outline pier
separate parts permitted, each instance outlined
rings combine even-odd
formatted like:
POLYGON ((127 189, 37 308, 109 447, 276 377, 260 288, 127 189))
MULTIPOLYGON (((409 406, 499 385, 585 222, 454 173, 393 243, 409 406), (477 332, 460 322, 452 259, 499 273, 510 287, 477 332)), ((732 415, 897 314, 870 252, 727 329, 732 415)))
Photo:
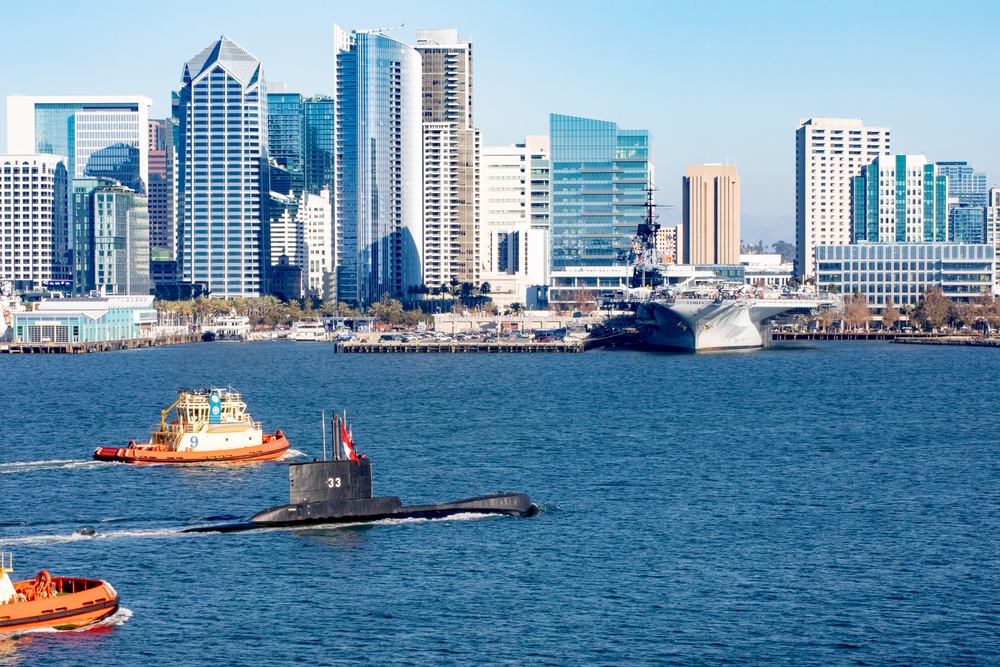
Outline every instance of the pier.
POLYGON ((52 342, 24 343, 15 342, 7 343, 0 343, 0 354, 82 354, 86 353, 136 349, 168 345, 174 345, 201 342, 201 333, 196 334, 179 334, 154 338, 147 338, 125 339, 112 341, 57 343, 52 342))
POLYGON ((382 342, 354 341, 338 343, 335 350, 339 353, 540 353, 579 353, 592 348, 583 340, 572 340, 549 342, 538 342, 527 340, 509 340, 505 341, 467 341, 445 342, 424 341, 404 342, 382 342))
POLYGON ((881 330, 877 331, 843 332, 818 332, 814 331, 804 332, 772 331, 772 341, 782 340, 870 340, 874 341, 891 340, 901 337, 917 337, 921 335, 910 333, 904 334, 897 332, 881 330))

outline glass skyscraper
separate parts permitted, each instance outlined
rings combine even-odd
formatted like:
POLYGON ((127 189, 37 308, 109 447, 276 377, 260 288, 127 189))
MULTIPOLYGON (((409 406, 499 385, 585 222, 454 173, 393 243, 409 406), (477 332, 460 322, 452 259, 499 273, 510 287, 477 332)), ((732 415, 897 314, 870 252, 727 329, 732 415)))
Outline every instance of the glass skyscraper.
POLYGON ((948 197, 957 199, 958 204, 972 206, 987 206, 988 192, 985 172, 978 172, 966 162, 951 161, 949 162, 936 162, 937 173, 946 176, 948 180, 948 197))
POLYGON ((42 153, 66 156, 70 179, 87 177, 112 178, 138 193, 145 194, 148 181, 148 154, 147 131, 148 111, 152 104, 151 99, 141 96, 9 96, 7 100, 8 110, 8 150, 12 153, 42 153))
MULTIPOLYGON (((304 171, 304 108, 302 96, 296 93, 281 92, 267 92, 268 157, 277 168, 272 167, 270 189, 282 195, 296 194, 301 192, 305 186, 304 171)), ((272 84, 283 88, 284 84, 272 84)))
POLYGON ((336 181, 336 102, 332 97, 320 95, 305 100, 303 106, 305 118, 304 131, 304 167, 307 191, 311 194, 318 194, 325 189, 333 193, 336 181))
POLYGON ((175 115, 178 120, 178 271, 182 282, 205 284, 213 298, 258 297, 267 291, 268 248, 266 234, 268 181, 267 166, 267 101, 261 63, 236 43, 223 36, 185 64, 182 75, 182 84, 175 100, 175 115))
POLYGON ((647 130, 620 130, 615 123, 552 113, 550 119, 551 189, 551 271, 565 271, 573 268, 617 266, 625 263, 619 256, 631 248, 631 240, 645 216, 646 191, 653 184, 652 139, 647 130))
POLYGON ((335 26, 335 43, 337 50, 337 154, 335 202, 338 300, 365 306, 387 295, 403 295, 409 286, 420 285, 422 256, 421 57, 413 48, 383 34, 362 32, 347 33, 335 26))

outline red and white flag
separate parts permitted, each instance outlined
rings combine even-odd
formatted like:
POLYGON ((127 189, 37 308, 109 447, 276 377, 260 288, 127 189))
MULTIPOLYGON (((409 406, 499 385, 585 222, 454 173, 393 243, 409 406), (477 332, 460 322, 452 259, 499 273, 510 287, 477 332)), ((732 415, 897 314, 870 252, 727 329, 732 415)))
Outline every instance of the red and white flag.
POLYGON ((354 461, 359 464, 361 464, 353 448, 353 444, 349 433, 344 422, 340 421, 341 433, 341 439, 344 451, 344 456, 349 459, 354 461))

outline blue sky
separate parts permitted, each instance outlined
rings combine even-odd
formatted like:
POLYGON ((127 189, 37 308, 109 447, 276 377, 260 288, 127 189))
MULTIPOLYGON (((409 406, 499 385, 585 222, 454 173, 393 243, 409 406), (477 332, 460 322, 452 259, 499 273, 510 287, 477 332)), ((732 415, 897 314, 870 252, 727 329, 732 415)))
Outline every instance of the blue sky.
MULTIPOLYGON (((546 134, 549 112, 612 120, 629 129, 649 129, 654 135, 658 201, 679 204, 681 177, 686 164, 735 161, 741 177, 745 240, 795 240, 788 217, 794 214, 794 129, 801 116, 862 117, 867 124, 891 127, 893 152, 923 153, 933 160, 967 160, 986 173, 990 185, 1000 184, 1000 140, 997 129, 1000 2, 606 2, 549 0, 490 2, 418 2, 193 1, 85 3, 55 0, 42 4, 4 1, 0 18, 0 151, 6 150, 6 96, 12 94, 144 94, 154 99, 153 117, 169 115, 170 92, 177 88, 183 63, 223 33, 263 61, 266 78, 303 94, 332 93, 333 23, 349 30, 405 25, 391 35, 413 44, 417 28, 458 28, 461 38, 474 41, 474 116, 487 145, 511 144, 530 134, 546 134)), ((665 223, 680 218, 677 211, 664 213, 665 223)))

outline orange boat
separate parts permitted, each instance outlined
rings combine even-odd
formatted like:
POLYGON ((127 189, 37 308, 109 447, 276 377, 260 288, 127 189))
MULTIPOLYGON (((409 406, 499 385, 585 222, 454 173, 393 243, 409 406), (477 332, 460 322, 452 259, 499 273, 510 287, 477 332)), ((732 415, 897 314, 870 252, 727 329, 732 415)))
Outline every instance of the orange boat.
POLYGON ((0 556, 0 632, 48 627, 64 630, 74 629, 94 622, 111 615, 118 609, 119 603, 117 593, 111 585, 104 580, 69 577, 52 577, 44 569, 33 579, 12 583, 8 575, 12 570, 12 553, 2 552, 0 556))
POLYGON ((124 447, 98 447, 93 456, 98 460, 132 463, 191 463, 270 460, 282 456, 290 445, 280 430, 273 434, 264 434, 260 422, 254 422, 246 410, 246 405, 235 390, 211 388, 199 390, 179 390, 179 399, 161 413, 161 423, 152 425, 150 442, 137 444, 134 440, 124 447), (172 409, 176 411, 176 418, 167 424, 167 418, 172 409))

